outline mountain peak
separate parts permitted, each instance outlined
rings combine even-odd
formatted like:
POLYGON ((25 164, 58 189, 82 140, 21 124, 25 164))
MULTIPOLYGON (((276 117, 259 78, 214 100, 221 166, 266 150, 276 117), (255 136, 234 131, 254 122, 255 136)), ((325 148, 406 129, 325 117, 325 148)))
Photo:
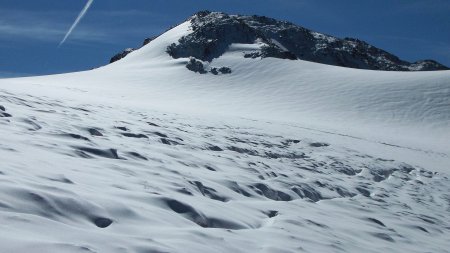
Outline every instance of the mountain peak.
POLYGON ((261 47, 257 51, 243 52, 243 58, 264 58, 271 57, 292 60, 302 60, 325 64, 352 68, 363 69, 393 71, 413 71, 448 70, 449 68, 433 60, 424 60, 411 63, 400 58, 384 50, 378 48, 358 39, 350 38, 340 38, 313 31, 290 22, 278 20, 263 16, 230 15, 222 12, 213 12, 205 10, 198 12, 188 19, 191 24, 191 32, 168 46, 167 53, 174 58, 192 58, 205 62, 210 62, 214 59, 219 58, 226 52, 232 44, 257 44, 261 47))

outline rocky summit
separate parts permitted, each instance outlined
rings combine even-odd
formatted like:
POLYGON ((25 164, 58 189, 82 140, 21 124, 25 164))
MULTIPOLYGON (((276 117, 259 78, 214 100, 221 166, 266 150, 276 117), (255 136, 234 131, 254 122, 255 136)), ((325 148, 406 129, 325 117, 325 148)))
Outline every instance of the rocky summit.
POLYGON ((230 15, 220 12, 201 11, 190 18, 192 33, 182 37, 179 41, 174 41, 167 49, 167 53, 174 58, 187 58, 192 57, 200 60, 209 62, 221 56, 228 50, 229 46, 235 43, 246 44, 263 44, 258 52, 244 53, 243 58, 263 58, 272 57, 293 60, 297 59, 331 65, 361 69, 392 71, 419 71, 448 70, 449 68, 433 60, 423 60, 411 63, 401 59, 394 55, 358 39, 350 38, 343 39, 313 31, 286 21, 281 21, 263 16, 230 15))

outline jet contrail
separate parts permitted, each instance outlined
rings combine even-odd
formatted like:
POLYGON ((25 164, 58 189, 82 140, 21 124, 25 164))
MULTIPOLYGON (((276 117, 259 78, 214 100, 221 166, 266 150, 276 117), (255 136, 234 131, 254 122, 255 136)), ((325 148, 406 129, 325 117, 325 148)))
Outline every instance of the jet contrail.
POLYGON ((67 39, 76 27, 87 12, 92 4, 94 0, 88 0, 87 4, 85 6, 82 10, 73 24, 69 30, 66 34, 62 41, 60 43, 58 47, 60 47, 67 39))

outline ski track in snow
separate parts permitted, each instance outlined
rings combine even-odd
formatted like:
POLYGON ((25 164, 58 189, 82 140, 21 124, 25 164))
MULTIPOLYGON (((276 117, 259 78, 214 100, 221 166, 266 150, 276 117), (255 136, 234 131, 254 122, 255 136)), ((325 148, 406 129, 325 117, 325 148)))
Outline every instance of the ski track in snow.
POLYGON ((287 126, 271 128, 262 122, 238 119, 233 122, 149 110, 141 111, 92 103, 82 104, 25 94, 13 94, 0 89, 0 104, 5 108, 0 119, 0 229, 0 241, 3 252, 91 252, 330 252, 448 252, 450 231, 450 181, 447 174, 434 172, 398 161, 376 157, 337 145, 315 140, 315 135, 306 130, 289 130, 287 126))

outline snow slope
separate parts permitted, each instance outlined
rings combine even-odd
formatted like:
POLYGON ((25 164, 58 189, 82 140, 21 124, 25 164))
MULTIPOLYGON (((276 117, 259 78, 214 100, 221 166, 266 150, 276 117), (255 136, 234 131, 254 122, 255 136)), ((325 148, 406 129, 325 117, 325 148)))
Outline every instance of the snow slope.
POLYGON ((147 45, 115 63, 92 71, 60 75, 0 80, 0 125, 0 252, 84 252, 429 252, 449 252, 450 222, 449 170, 450 158, 450 71, 422 72, 386 72, 348 69, 307 62, 275 59, 244 59, 242 54, 256 49, 261 45, 233 45, 224 56, 211 62, 211 66, 229 66, 234 72, 229 75, 200 75, 187 70, 185 66, 188 59, 173 59, 165 53, 166 47, 191 31, 188 21, 162 35, 147 45))

